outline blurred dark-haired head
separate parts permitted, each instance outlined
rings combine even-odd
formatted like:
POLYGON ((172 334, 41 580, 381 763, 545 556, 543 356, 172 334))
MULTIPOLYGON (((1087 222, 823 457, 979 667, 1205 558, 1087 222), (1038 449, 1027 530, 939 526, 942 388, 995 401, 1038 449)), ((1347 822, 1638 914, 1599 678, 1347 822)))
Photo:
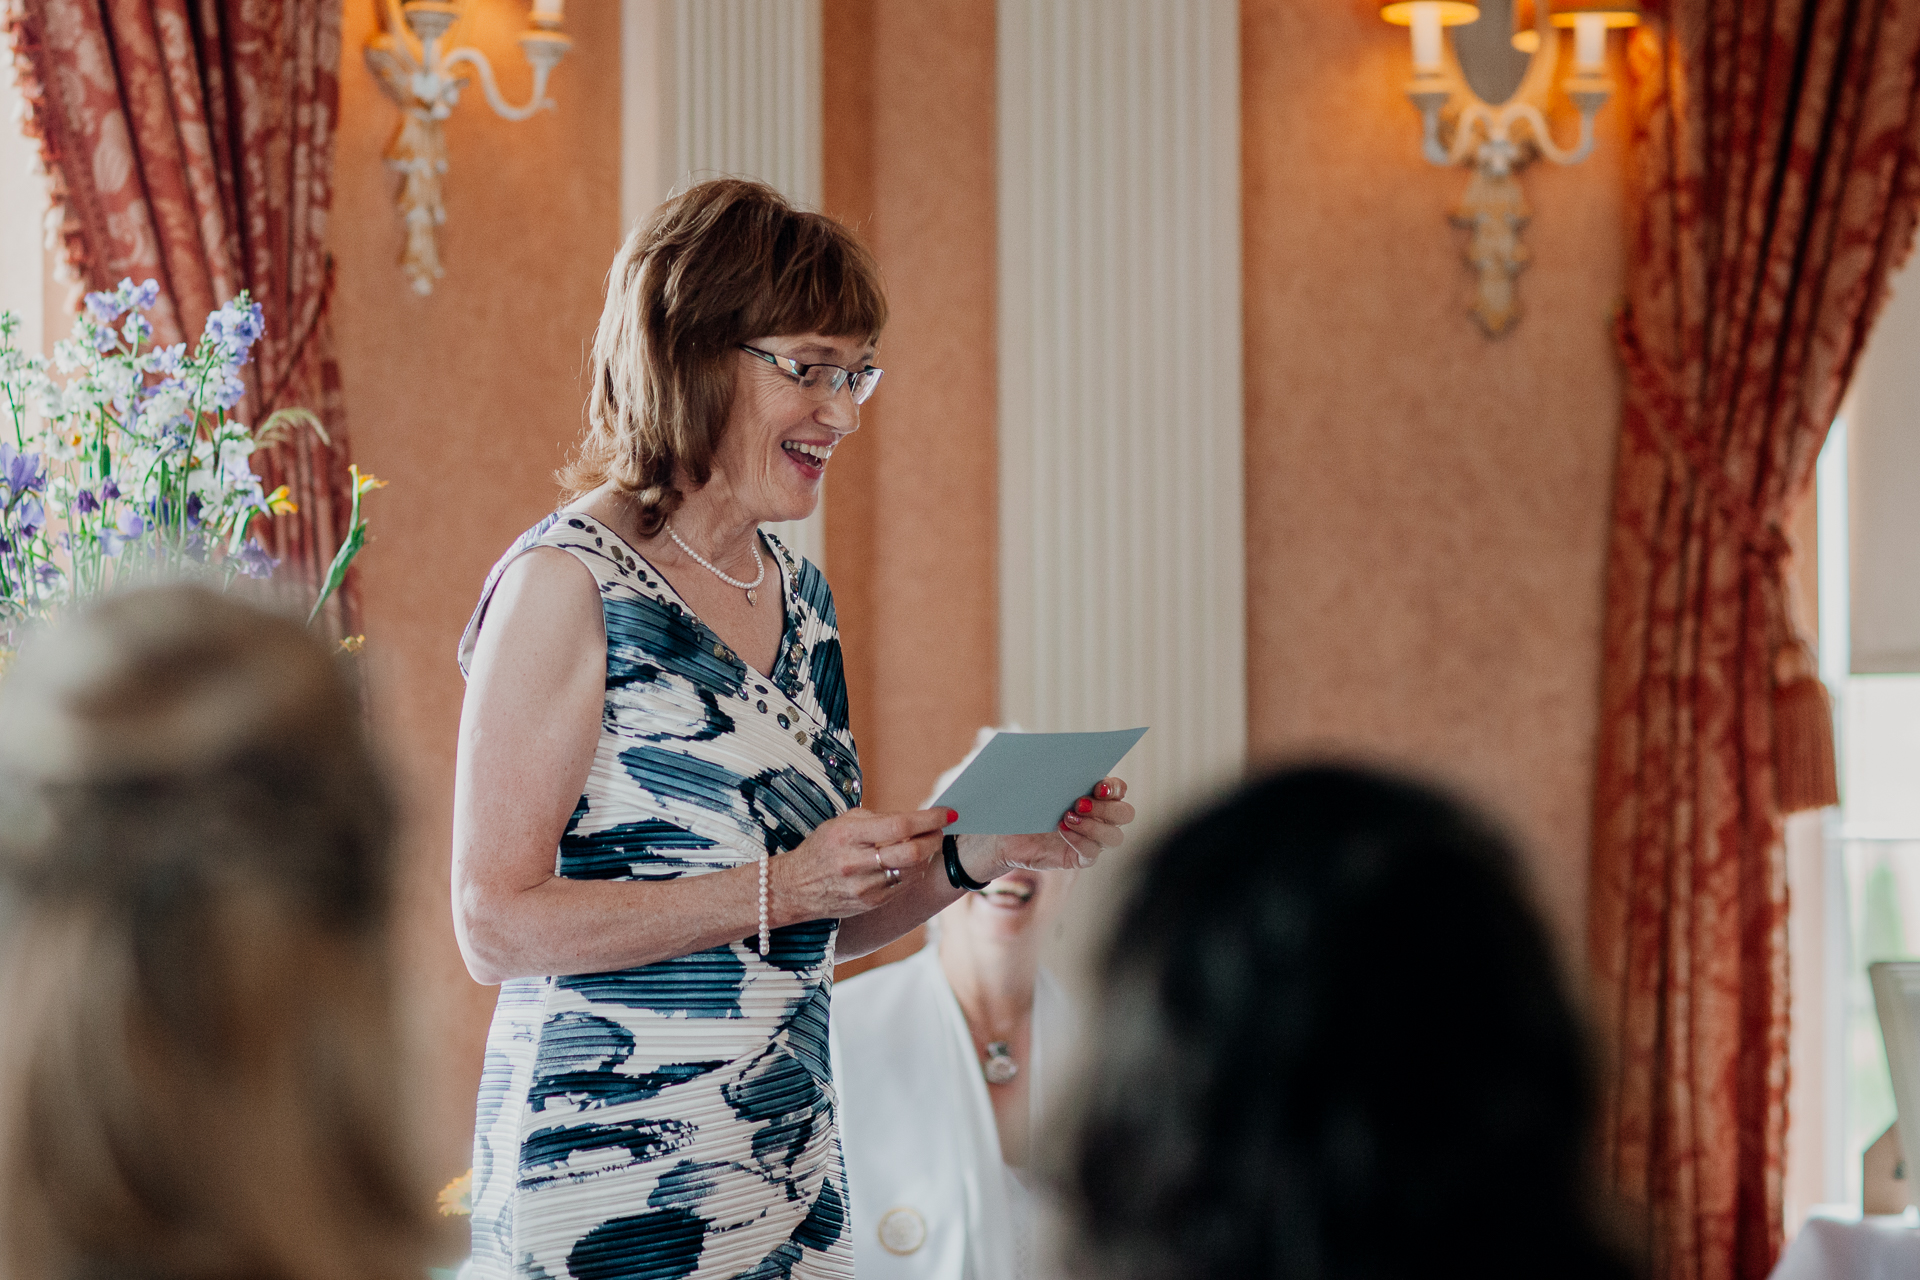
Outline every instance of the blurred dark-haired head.
POLYGON ((391 808, 362 736, 357 705, 326 649, 294 622, 198 586, 134 590, 93 605, 29 642, 0 682, 0 1045, 0 1274, 8 1280, 76 1280, 93 1275, 177 1280, 414 1277, 422 1264, 422 1195, 397 1156, 384 930, 391 808))
POLYGON ((1087 1078, 1060 1169, 1075 1274, 1112 1280, 1172 1280, 1226 1276, 1340 1280, 1428 1275, 1611 1277, 1629 1274, 1598 1233, 1588 1186, 1593 1080, 1583 1033, 1566 1000, 1548 936, 1527 901, 1509 843, 1474 813, 1426 788, 1372 771, 1326 766, 1290 769, 1253 784, 1176 831, 1149 856, 1118 918, 1103 968, 1087 1078))

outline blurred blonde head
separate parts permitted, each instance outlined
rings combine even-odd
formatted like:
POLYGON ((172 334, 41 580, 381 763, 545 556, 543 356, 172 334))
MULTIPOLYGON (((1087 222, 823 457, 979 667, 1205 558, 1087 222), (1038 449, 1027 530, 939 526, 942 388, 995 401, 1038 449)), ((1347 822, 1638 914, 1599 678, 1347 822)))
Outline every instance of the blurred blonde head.
POLYGON ((198 586, 136 590, 98 603, 29 643, 0 682, 0 1141, 0 1264, 7 1280, 66 1280, 70 1277, 416 1278, 427 1229, 397 1153, 383 933, 391 808, 362 737, 356 705, 329 655, 295 623, 198 586))

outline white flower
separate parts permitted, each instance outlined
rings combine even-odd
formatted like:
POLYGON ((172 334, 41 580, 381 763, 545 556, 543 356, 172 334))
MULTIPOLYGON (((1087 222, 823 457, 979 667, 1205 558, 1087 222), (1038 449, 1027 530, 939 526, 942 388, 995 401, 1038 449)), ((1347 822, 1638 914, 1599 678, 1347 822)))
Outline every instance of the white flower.
POLYGON ((109 363, 99 372, 99 382, 104 398, 110 401, 117 412, 124 415, 132 405, 135 393, 141 382, 141 375, 131 360, 119 359, 109 363))
POLYGON ((140 407, 138 414, 125 424, 135 434, 151 438, 185 422, 191 403, 190 396, 185 388, 176 384, 162 383, 140 407))
POLYGON ((257 487, 257 481, 250 464, 250 456, 254 451, 254 444, 249 436, 222 438, 219 447, 220 471, 227 484, 231 487, 242 489, 257 487))
POLYGON ((27 398, 32 411, 48 421, 59 419, 67 413, 62 389, 50 379, 42 375, 36 379, 29 380, 27 384, 27 398))
POLYGON ((45 437, 46 451, 51 459, 64 462, 77 458, 85 436, 80 427, 69 422, 49 422, 45 437))
POLYGON ((94 354, 90 347, 69 338, 55 343, 53 357, 54 363, 60 372, 69 373, 91 363, 94 358, 94 354))

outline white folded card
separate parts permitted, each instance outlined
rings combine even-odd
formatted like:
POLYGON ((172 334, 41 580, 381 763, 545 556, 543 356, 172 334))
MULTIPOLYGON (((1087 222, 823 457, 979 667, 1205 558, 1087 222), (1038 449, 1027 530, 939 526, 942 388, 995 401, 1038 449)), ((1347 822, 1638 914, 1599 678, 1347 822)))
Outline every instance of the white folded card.
POLYGON ((1080 733, 996 733, 930 807, 944 806, 959 812, 959 820, 945 829, 954 834, 1033 834, 1053 831, 1077 799, 1088 795, 1148 730, 1144 728, 1080 733))

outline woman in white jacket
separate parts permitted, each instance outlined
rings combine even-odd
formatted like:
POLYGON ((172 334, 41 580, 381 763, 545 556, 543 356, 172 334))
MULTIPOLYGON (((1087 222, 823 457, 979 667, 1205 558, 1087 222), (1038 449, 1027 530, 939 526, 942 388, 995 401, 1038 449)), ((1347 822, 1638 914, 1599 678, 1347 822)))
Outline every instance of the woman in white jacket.
POLYGON ((1056 982, 1040 966, 1040 948, 1078 873, 1013 871, 955 902, 937 917, 936 941, 909 959, 862 974, 838 986, 833 999, 834 1063, 852 1214, 856 1272, 861 1280, 1028 1280, 1036 1275, 1028 1155, 1041 1124, 1042 1104, 1071 1040, 1070 1012, 1056 982))

